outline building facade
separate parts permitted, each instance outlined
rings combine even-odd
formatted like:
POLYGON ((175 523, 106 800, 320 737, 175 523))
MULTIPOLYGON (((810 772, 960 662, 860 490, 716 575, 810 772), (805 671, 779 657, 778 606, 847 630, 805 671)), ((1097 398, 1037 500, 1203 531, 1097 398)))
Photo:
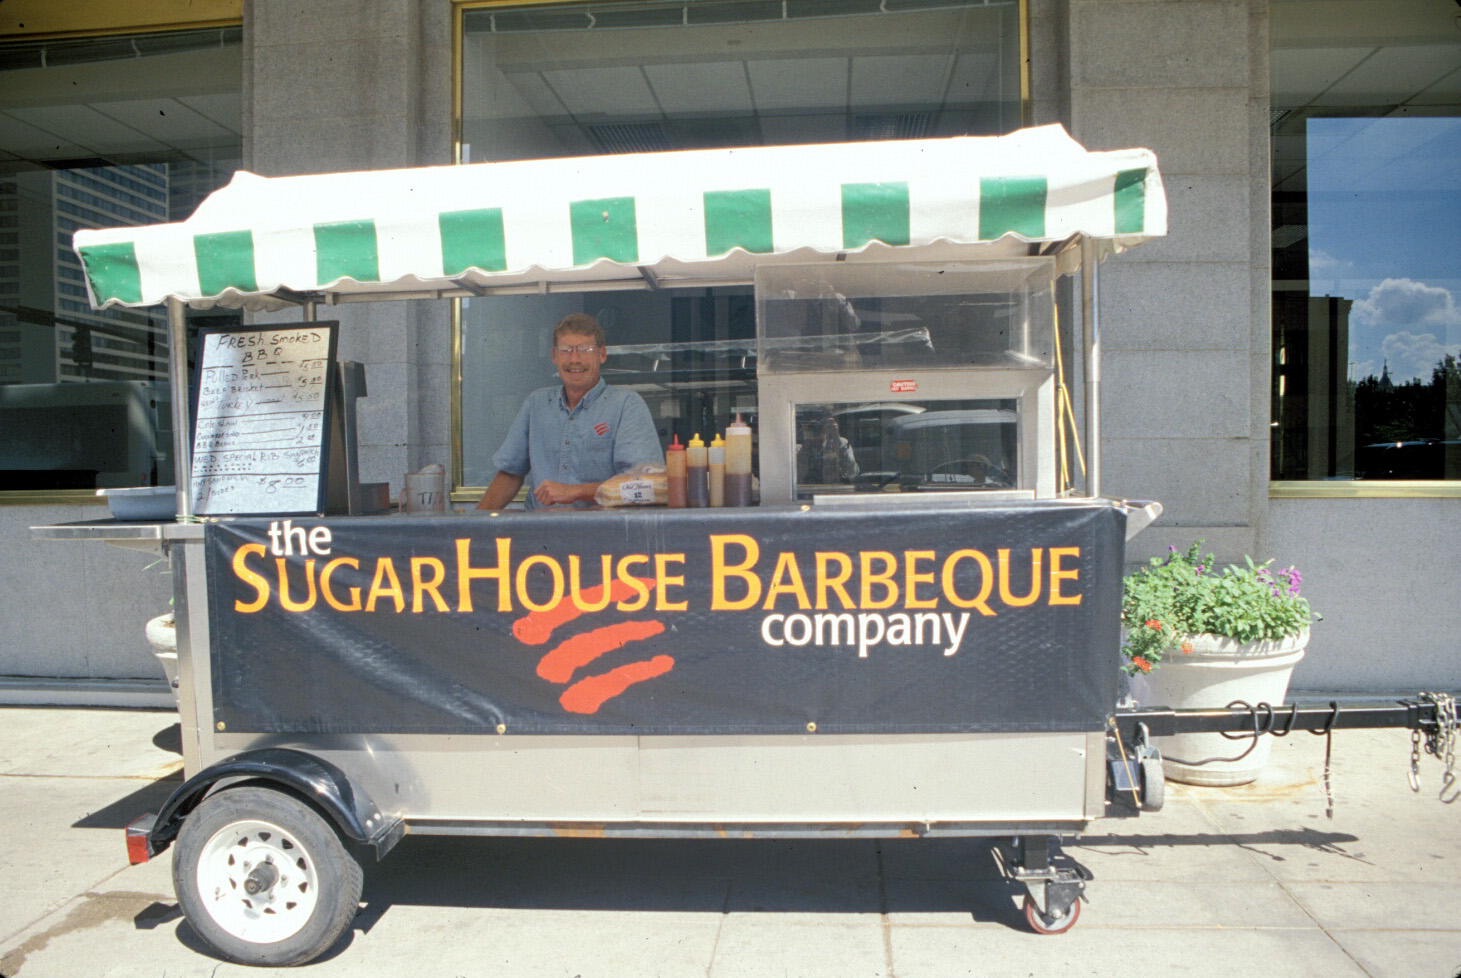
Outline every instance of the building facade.
MULTIPOLYGON (((0 15, 0 155, 0 394, 28 404, 22 386, 155 381, 167 354, 148 316, 95 314, 76 306, 74 262, 63 253, 73 227, 179 219, 238 168, 270 176, 648 150, 1009 132, 1024 125, 1062 123, 1088 150, 1144 146, 1157 152, 1170 201, 1169 236, 1108 261, 1102 271, 1104 491, 1109 495, 1162 500, 1166 515, 1132 542, 1133 562, 1201 539, 1225 561, 1252 555, 1299 567, 1322 621, 1293 683, 1301 689, 1368 693, 1455 687, 1461 678, 1461 603, 1454 599, 1461 563, 1460 263, 1442 233, 1461 218, 1461 12, 1451 0, 886 0, 702 0, 616 3, 454 3, 449 0, 217 0, 211 3, 99 4, 84 24, 46 4, 11 0, 0 15), (56 227, 47 236, 25 231, 48 206, 56 227)), ((633 342, 736 338, 749 329, 747 289, 693 296, 554 297, 340 306, 341 358, 367 364, 369 395, 359 403, 361 478, 400 486, 405 472, 445 463, 463 500, 482 484, 509 405, 542 380, 543 327, 568 311, 605 312, 633 342)), ((168 606, 168 582, 148 556, 101 546, 30 542, 29 525, 100 517, 95 487, 168 480, 167 438, 153 440, 152 471, 39 461, 56 430, 35 413, 0 434, 15 488, 0 494, 0 520, 14 556, 0 572, 0 699, 155 697, 161 677, 143 638, 143 622, 168 606)), ((662 411, 670 419, 727 405, 690 400, 662 411)))

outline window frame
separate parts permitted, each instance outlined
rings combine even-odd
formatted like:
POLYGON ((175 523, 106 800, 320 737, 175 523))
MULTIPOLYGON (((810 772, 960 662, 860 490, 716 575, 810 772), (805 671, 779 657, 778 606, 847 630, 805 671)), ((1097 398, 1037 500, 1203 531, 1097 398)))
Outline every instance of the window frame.
MULTIPOLYGON (((454 503, 473 503, 480 499, 487 487, 465 485, 463 481, 465 469, 463 403, 463 330, 462 299, 451 299, 450 426, 451 481, 450 501, 454 503)), ((530 6, 583 4, 589 0, 452 0, 452 56, 451 89, 452 103, 451 164, 466 165, 463 159, 464 63, 465 26, 467 14, 475 11, 530 6)), ((1032 95, 1031 38, 1029 0, 1016 0, 1018 28, 1019 75, 1019 114, 1021 127, 1028 126, 1032 119, 1032 95)), ((727 286, 753 286, 753 281, 721 283, 727 286)))
MULTIPOLYGON (((1461 498, 1461 479, 1412 480, 1310 479, 1274 479, 1271 458, 1267 470, 1269 499, 1406 498, 1461 498)), ((1270 346, 1266 360, 1266 380, 1270 401, 1267 423, 1270 431, 1274 431, 1278 420, 1277 363, 1276 354, 1271 345, 1274 302, 1275 269, 1272 262, 1276 216, 1270 206, 1265 250, 1261 259, 1268 265, 1268 305, 1270 346)), ((1268 142, 1270 163, 1265 175, 1267 199, 1271 204, 1274 198, 1274 125, 1266 125, 1264 135, 1268 142)), ((1270 120, 1279 105, 1272 96, 1272 52, 1283 46, 1275 41, 1283 28, 1275 23, 1270 30, 1269 46, 1270 58, 1268 103, 1270 120)), ((1273 20, 1288 18, 1291 24, 1300 23, 1305 14, 1302 4, 1276 5, 1273 20)), ((1416 24, 1407 22, 1404 27, 1416 30, 1416 24)))

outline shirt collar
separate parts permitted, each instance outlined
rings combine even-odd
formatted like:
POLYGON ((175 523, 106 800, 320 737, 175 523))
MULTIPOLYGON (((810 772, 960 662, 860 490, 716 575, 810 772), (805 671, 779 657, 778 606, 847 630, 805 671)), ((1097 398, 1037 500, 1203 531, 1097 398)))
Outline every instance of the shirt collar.
MULTIPOLYGON (((606 382, 601 376, 597 383, 586 393, 579 403, 578 409, 584 409, 593 403, 602 393, 606 387, 606 382)), ((560 385, 559 394, 559 405, 565 412, 573 413, 568 406, 565 389, 560 385)))

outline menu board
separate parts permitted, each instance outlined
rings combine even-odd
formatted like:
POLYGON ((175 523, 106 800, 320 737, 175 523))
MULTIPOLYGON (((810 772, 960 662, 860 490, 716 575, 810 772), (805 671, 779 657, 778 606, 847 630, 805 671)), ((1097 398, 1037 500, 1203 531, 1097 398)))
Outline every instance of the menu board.
POLYGON ((324 513, 328 427, 326 413, 333 376, 337 322, 200 329, 191 491, 195 515, 324 513))

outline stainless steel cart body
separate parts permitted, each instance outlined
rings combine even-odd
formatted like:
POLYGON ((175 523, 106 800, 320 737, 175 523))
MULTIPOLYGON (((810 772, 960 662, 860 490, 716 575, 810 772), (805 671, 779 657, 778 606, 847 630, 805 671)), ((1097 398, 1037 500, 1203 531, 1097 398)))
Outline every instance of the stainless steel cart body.
MULTIPOLYGON (((179 899, 194 908, 206 882, 249 892, 233 918, 190 909, 208 939, 242 961, 308 961, 350 909, 350 871, 334 890, 333 922, 286 904, 301 926, 283 936, 255 902, 276 899, 290 870, 275 840, 328 848, 287 806, 301 801, 349 840, 387 851, 405 833, 698 836, 997 835, 1024 839, 1009 872, 1029 885, 1032 926, 1063 931, 1078 916, 1079 875, 1052 867, 1044 838, 1079 831, 1107 810, 1107 732, 1115 702, 1120 582, 1125 540, 1160 510, 1100 498, 1098 262, 1165 229, 1165 203, 1154 156, 1143 150, 1088 154, 1054 126, 1005 137, 723 151, 235 181, 182 224, 77 234, 96 306, 169 304, 179 523, 38 527, 36 535, 162 547, 171 555, 177 602, 186 785, 132 839, 143 859, 179 837, 179 899), (255 516, 194 523, 184 320, 187 303, 272 308, 392 299, 753 283, 757 286, 762 500, 759 510, 394 518, 255 516), (927 397, 928 424, 976 425, 1000 458, 977 472, 928 469, 829 497, 795 473, 795 427, 806 412, 861 411, 912 398, 927 397), (878 333, 877 368, 859 338, 858 297, 948 297, 945 319, 996 338, 930 361, 943 337, 878 333), (518 622, 572 603, 597 612, 603 599, 621 624, 660 631, 592 640, 613 649, 523 647, 518 622), (318 281, 308 230, 371 211, 378 276, 318 281), (572 229, 572 242, 536 242, 584 201, 630 198, 637 226, 572 229), (581 668, 642 641, 646 653, 568 704, 581 668), (450 265, 484 236, 507 234, 506 259, 450 265), (570 582, 610 572, 630 594, 588 596, 570 582), (1066 376, 1078 364, 1085 397, 1079 428, 1066 376), (758 222, 776 231, 774 246, 737 234, 758 222), (1065 440, 1085 440, 1084 477, 1077 476, 1065 440), (252 869, 235 871, 230 844, 256 854, 252 869), (1079 289, 1062 297, 1060 278, 1079 272, 1079 289), (297 277, 276 273, 303 257, 297 277)), ((904 423, 907 458, 920 454, 916 425, 904 423)))

